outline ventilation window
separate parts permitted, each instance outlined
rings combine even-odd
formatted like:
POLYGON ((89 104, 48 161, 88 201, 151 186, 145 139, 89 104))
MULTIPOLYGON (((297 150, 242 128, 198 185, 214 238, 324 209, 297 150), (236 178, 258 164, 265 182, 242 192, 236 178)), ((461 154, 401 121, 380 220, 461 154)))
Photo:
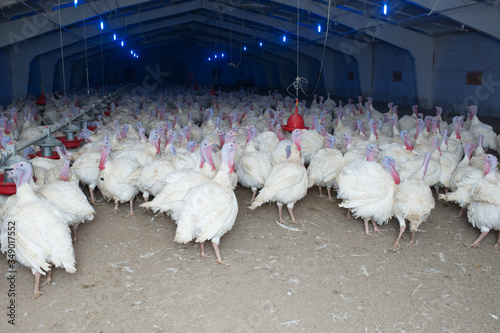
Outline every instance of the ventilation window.
POLYGON ((347 72, 347 80, 351 81, 354 80, 354 72, 347 72))
POLYGON ((392 81, 395 82, 401 82, 402 80, 402 72, 400 71, 396 71, 392 73, 392 81))
POLYGON ((466 77, 466 85, 482 85, 482 72, 478 72, 476 71, 474 72, 467 72, 466 77))

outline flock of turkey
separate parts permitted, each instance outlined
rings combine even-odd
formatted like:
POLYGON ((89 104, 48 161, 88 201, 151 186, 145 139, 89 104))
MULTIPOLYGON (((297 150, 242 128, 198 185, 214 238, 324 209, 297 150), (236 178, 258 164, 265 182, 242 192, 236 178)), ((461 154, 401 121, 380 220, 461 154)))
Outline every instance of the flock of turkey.
MULTIPOLYGON (((424 116, 413 106, 413 115, 398 116, 398 106, 389 103, 387 112, 376 111, 370 97, 364 104, 361 96, 355 104, 351 98, 346 105, 316 96, 309 106, 271 91, 264 96, 242 90, 225 93, 174 87, 150 93, 148 96, 125 94, 111 104, 109 117, 103 113, 96 120, 86 124, 79 135, 86 143, 80 148, 68 152, 63 146, 56 148, 61 159, 56 160, 38 157, 12 164, 12 170, 6 172, 16 182, 17 194, 2 199, 1 252, 30 268, 35 276, 34 299, 42 294, 38 287, 50 282, 51 267, 63 267, 69 274, 76 271, 73 243, 77 241, 77 225, 94 219, 95 191, 96 186, 105 200, 113 201, 115 214, 119 210, 119 205, 129 203, 128 216, 134 216, 134 202, 141 193, 144 202, 139 206, 154 213, 165 213, 177 224, 174 242, 185 243, 195 240, 201 246, 201 257, 206 257, 203 242, 211 241, 219 264, 225 264, 219 250, 220 238, 233 227, 238 212, 238 200, 233 192, 237 184, 252 189, 251 205, 247 208, 256 209, 266 202, 276 202, 280 218, 278 224, 284 225, 283 205, 287 206, 291 223, 297 223, 293 212, 294 204, 306 195, 309 187, 318 186, 320 197, 323 197, 322 187, 327 187, 327 199, 335 202, 331 189, 337 190, 338 206, 346 208, 348 216, 363 219, 365 233, 370 236, 370 220, 374 233, 383 231, 379 227, 395 216, 400 224, 400 232, 391 250, 399 251, 399 242, 409 220, 412 242, 419 225, 425 221, 436 204, 432 189, 436 189, 436 200, 454 201, 466 210, 470 223, 481 230, 479 238, 469 246, 476 247, 491 229, 500 230, 500 199, 495 192, 500 189, 496 156, 485 153, 485 149, 498 150, 498 137, 490 126, 478 121, 476 106, 469 107, 468 117, 454 117, 450 125, 441 118, 442 108, 436 107, 436 116, 424 116), (282 131, 288 117, 298 108, 307 129, 294 129, 291 133, 282 131), (90 202, 79 186, 89 186, 90 202), (40 275, 48 275, 46 281, 40 285, 40 275), (97 129, 91 133, 86 125, 96 126, 97 129)), ((78 113, 81 106, 94 103, 98 97, 81 95, 66 99, 51 95, 50 102, 41 115, 30 100, 9 105, 0 119, 2 145, 20 143, 42 134, 42 124, 51 126, 78 113)), ((34 146, 20 153, 27 159, 34 153, 34 146)))

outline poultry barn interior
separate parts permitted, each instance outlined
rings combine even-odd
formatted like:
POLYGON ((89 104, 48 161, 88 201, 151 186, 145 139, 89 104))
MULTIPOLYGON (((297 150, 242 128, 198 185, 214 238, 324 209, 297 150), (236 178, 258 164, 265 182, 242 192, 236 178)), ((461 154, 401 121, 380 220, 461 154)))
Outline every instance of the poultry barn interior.
POLYGON ((0 154, 1 252, 0 306, 4 310, 0 331, 69 332, 287 332, 497 332, 500 318, 499 301, 500 210, 499 141, 500 67, 500 1, 404 0, 236 0, 50 0, 44 1, 0 0, 0 154))

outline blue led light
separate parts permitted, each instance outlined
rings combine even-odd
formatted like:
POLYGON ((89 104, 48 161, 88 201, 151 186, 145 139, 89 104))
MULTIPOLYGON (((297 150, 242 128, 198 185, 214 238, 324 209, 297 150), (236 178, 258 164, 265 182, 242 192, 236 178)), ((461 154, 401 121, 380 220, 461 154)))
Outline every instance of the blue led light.
POLYGON ((102 20, 101 19, 100 26, 101 30, 105 29, 104 28, 104 24, 102 20))
POLYGON ((318 33, 321 33, 321 24, 319 24, 318 23, 317 28, 318 33))
POLYGON ((113 40, 116 40, 116 34, 113 34, 113 40))
POLYGON ((383 14, 386 15, 387 15, 388 9, 387 2, 385 2, 383 8, 383 14))
POLYGON ((121 44, 122 48, 124 45, 124 41, 122 39, 121 44))
POLYGON ((247 47, 245 45, 243 48, 244 51, 247 51, 247 47))
POLYGON ((224 57, 224 53, 222 53, 221 55, 222 59, 224 57))
POLYGON ((208 61, 211 61, 211 58, 209 56, 208 61))
POLYGON ((282 38, 283 42, 286 42, 286 35, 283 35, 283 40, 282 38))
POLYGON ((78 3, 78 0, 74 0, 74 7, 77 7, 78 3))
POLYGON ((259 47, 262 47, 263 45, 263 43, 261 41, 259 44, 259 47))
POLYGON ((133 56, 134 53, 132 49, 130 52, 133 56))
POLYGON ((214 59, 217 59, 217 55, 214 55, 214 59))

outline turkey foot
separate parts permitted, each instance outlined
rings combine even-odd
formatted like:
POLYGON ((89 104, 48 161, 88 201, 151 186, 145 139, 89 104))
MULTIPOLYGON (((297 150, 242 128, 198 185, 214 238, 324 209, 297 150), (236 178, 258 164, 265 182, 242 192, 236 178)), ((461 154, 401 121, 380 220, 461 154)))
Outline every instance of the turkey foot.
POLYGON ((89 185, 89 190, 91 198, 91 200, 90 200, 92 205, 94 206, 98 206, 104 204, 102 203, 98 203, 96 200, 95 196, 94 189, 92 189, 89 185))
POLYGON ((375 221, 372 220, 372 224, 374 229, 374 233, 376 233, 383 234, 381 233, 385 232, 387 231, 383 229, 379 229, 375 221))
POLYGON ((465 211, 465 208, 461 208, 459 215, 458 214, 457 218, 463 217, 462 216, 465 211))
POLYGON ((119 210, 118 205, 119 207, 119 202, 117 202, 114 207, 112 211, 105 212, 107 213, 110 214, 108 213, 112 213, 116 214, 119 210))
POLYGON ((469 244, 464 244, 468 247, 473 247, 475 248, 480 247, 479 244, 482 239, 488 234, 488 232, 485 232, 481 233, 479 237, 478 237, 474 243, 467 245, 469 244))
POLYGON ((39 297, 39 296, 45 294, 42 292, 40 292, 39 287, 39 282, 41 274, 38 272, 36 272, 35 275, 35 281, 34 294, 32 300, 33 300, 39 297))
POLYGON ((499 249, 500 243, 500 230, 499 232, 499 237, 496 243, 493 248, 495 249, 499 249))
POLYGON ((391 250, 393 252, 399 252, 400 248, 399 241, 397 241, 388 249, 391 250))
POLYGON ((203 258, 209 258, 214 256, 207 255, 205 254, 204 249, 204 243, 200 243, 200 250, 201 248, 200 256, 203 258))
POLYGON ((219 245, 214 242, 212 242, 212 245, 215 251, 217 259, 217 263, 220 264, 228 266, 231 264, 226 263, 230 261, 224 261, 222 260, 218 246, 219 245))

